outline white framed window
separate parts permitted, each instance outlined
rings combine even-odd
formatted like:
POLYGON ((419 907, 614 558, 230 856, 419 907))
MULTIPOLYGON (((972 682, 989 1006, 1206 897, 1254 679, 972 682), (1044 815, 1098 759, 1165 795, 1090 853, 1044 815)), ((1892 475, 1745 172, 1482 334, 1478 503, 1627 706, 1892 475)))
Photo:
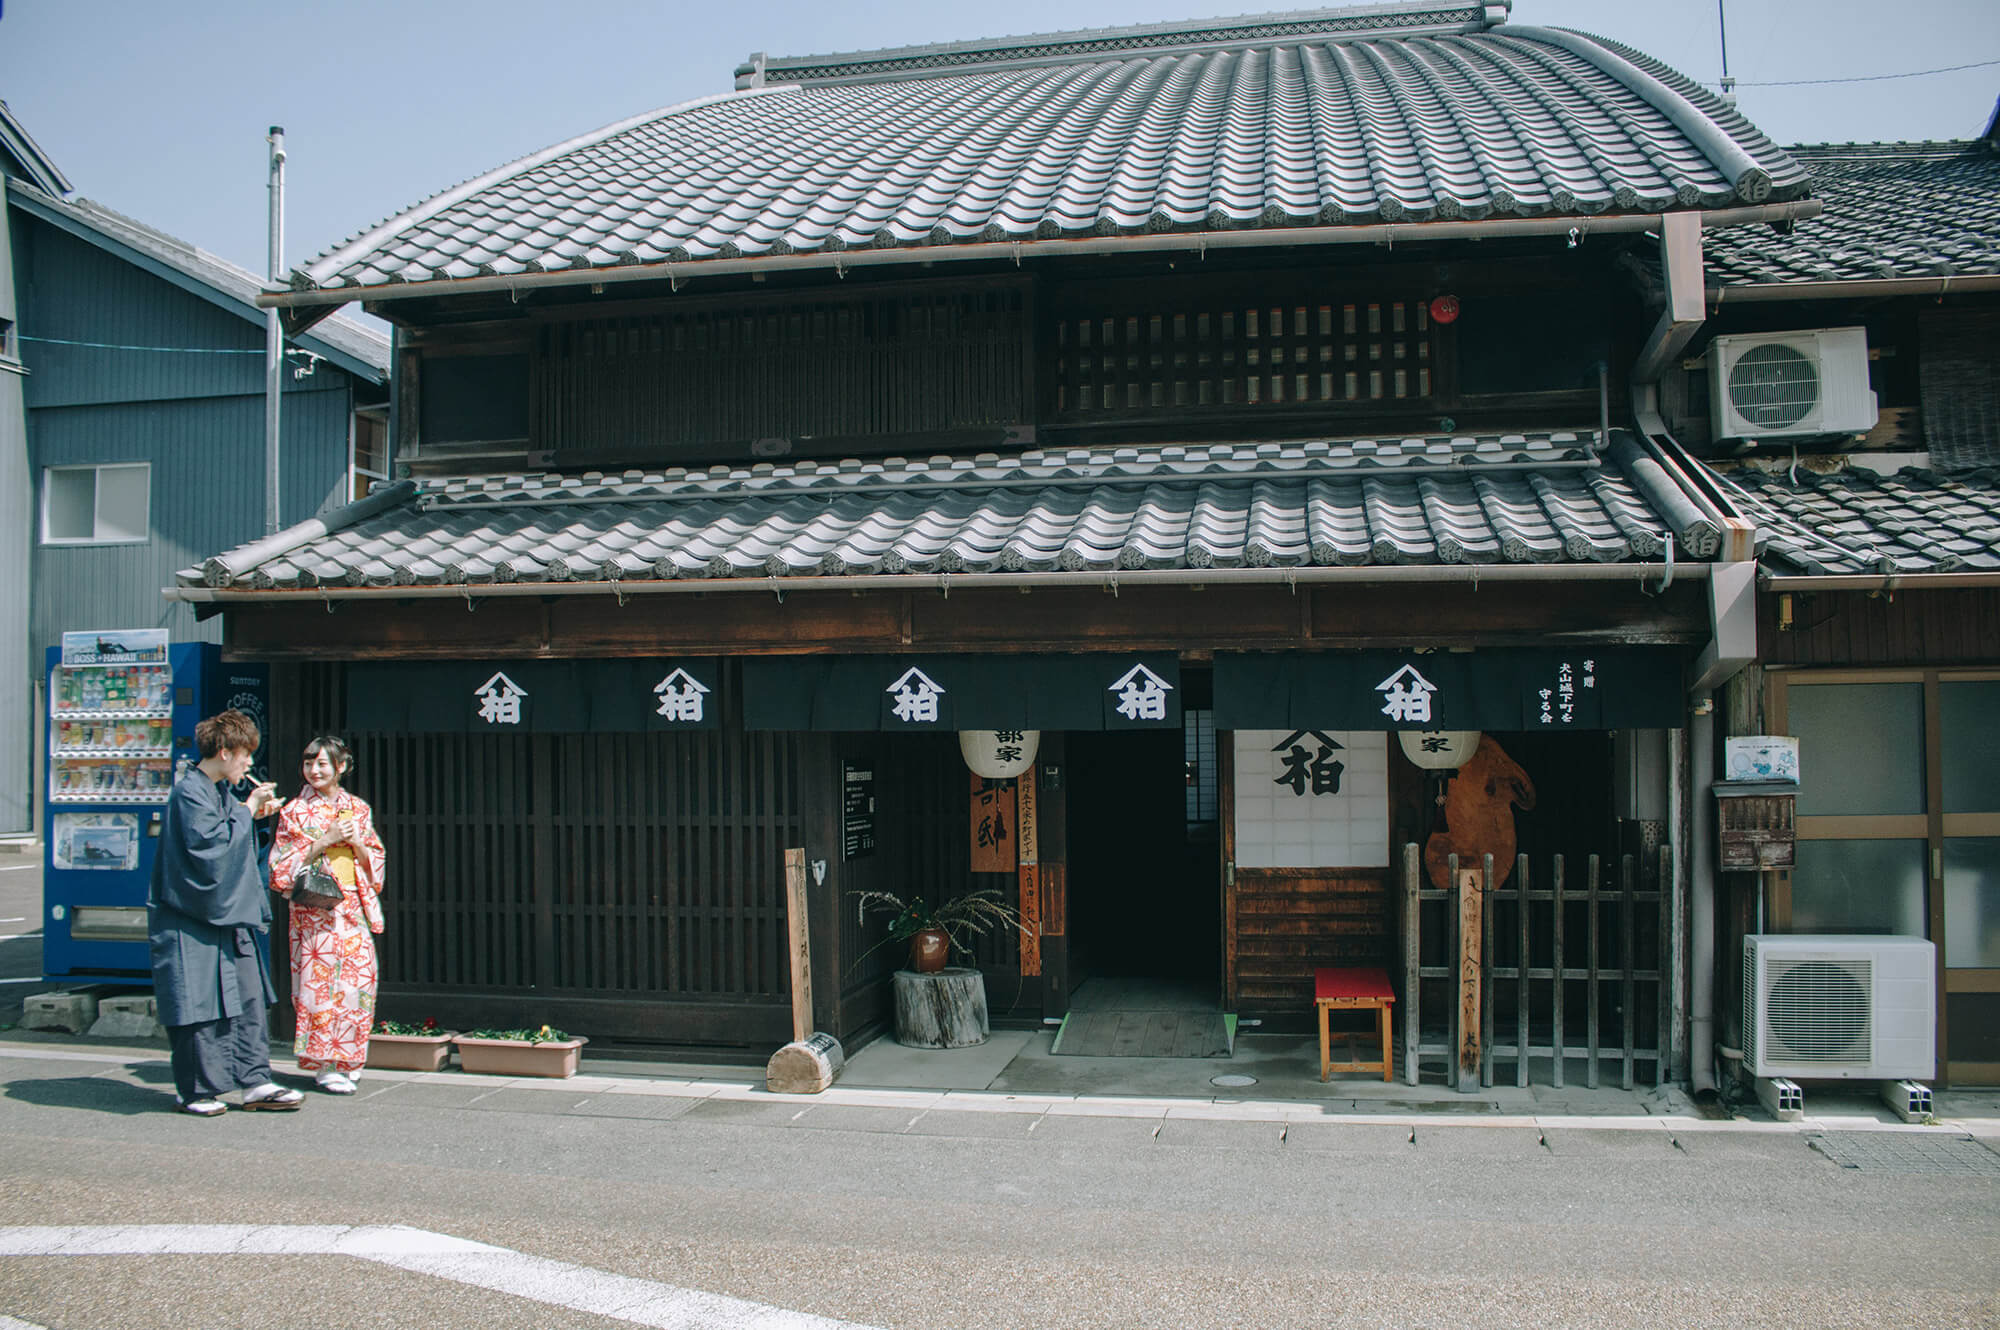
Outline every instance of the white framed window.
POLYGON ((366 497, 371 490, 389 479, 390 463, 386 412, 357 411, 353 418, 350 466, 349 501, 357 501, 366 497))
POLYGON ((45 467, 42 503, 42 544, 53 545, 138 543, 149 540, 150 463, 125 463, 117 464, 45 467))

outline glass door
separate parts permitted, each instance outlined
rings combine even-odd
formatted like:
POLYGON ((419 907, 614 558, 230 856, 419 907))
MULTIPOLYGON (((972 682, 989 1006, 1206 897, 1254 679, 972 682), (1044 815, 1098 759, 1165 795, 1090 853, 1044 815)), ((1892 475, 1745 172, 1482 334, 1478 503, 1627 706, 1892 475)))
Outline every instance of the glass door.
POLYGON ((1775 931, 1890 934, 1930 938, 1940 952, 1939 1061, 1942 1079, 1956 1084, 2000 1084, 2000 671, 1773 671, 1771 720, 1777 731, 1800 738, 1801 767, 1795 868, 1776 875, 1768 924, 1775 931))

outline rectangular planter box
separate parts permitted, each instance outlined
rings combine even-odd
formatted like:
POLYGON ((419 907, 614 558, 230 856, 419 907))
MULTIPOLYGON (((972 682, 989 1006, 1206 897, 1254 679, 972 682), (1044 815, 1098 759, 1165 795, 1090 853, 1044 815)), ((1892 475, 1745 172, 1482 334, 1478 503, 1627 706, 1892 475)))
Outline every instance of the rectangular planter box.
POLYGON ((370 1035, 366 1065, 374 1068, 411 1071, 435 1072, 442 1068, 449 1053, 454 1034, 446 1032, 431 1036, 413 1036, 376 1033, 370 1035))
POLYGON ((572 1076, 577 1072, 581 1048, 588 1040, 582 1037, 541 1043, 461 1037, 455 1039, 462 1071, 477 1074, 561 1078, 572 1076))

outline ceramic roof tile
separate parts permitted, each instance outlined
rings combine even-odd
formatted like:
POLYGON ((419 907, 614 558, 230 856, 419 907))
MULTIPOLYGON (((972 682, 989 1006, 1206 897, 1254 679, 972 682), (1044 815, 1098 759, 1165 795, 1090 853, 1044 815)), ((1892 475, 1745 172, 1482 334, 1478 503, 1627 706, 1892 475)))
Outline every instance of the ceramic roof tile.
POLYGON ((1764 227, 1729 228, 1704 235, 1704 259, 1710 286, 1939 276, 2000 274, 2000 155, 1991 142, 1866 144, 1792 148, 1807 171, 1824 210, 1786 234, 1764 227))
POLYGON ((1942 473, 1907 467, 1891 477, 1849 468, 1832 474, 1770 472, 1746 468, 1720 474, 1724 483, 1756 524, 1759 553, 1777 573, 1818 575, 2000 571, 2000 472, 1982 470, 1942 473))
MULTIPOLYGON (((1659 557, 1669 527, 1631 476, 1566 435, 1518 435, 1501 450, 1483 451, 1495 436, 1414 441, 1405 461, 1385 466, 1347 440, 1302 447, 1259 445, 1124 449, 1108 456, 1071 451, 909 462, 772 465, 571 476, 513 475, 449 479, 351 518, 247 567, 224 554, 180 575, 185 584, 276 589, 852 574, 1323 566, 1645 560, 1659 557)), ((2000 509, 1980 503, 1968 522, 2000 539, 2000 509)))
POLYGON ((1803 197, 1808 183, 1800 166, 1701 86, 1638 53, 1598 37, 1489 22, 1500 7, 1418 3, 1400 9, 1329 10, 1220 24, 1149 28, 768 63, 766 84, 654 112, 553 147, 438 195, 306 265, 294 285, 347 288, 565 268, 823 251, 1199 229, 1242 229, 1710 207, 1803 197))

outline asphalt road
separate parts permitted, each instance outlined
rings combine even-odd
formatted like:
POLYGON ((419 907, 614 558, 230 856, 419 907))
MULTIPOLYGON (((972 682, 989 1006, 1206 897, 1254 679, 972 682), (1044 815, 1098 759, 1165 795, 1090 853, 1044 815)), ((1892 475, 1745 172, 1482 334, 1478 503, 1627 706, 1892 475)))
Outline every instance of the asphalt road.
POLYGON ((584 1094, 560 1088, 497 1088, 491 1081, 369 1082, 353 1101, 316 1096, 298 1115, 240 1113, 209 1122, 168 1113, 165 1065, 50 1058, 1 1048, 0 1275, 0 1314, 48 1327, 393 1326, 457 1327, 801 1324, 784 1311, 879 1327, 1687 1326, 1992 1326, 2000 1322, 2000 1172, 1990 1148, 1958 1136, 1955 1170, 1840 1166, 1796 1131, 1614 1131, 1567 1127, 1284 1123, 831 1104, 584 1094), (550 1306, 450 1267, 315 1252, 189 1255, 184 1234, 178 1255, 23 1255, 18 1225, 400 1225, 506 1250, 483 1268, 554 1269, 573 1306, 550 1306), (722 1294, 777 1310, 761 1319, 734 1303, 640 1319, 640 1289, 722 1294))

